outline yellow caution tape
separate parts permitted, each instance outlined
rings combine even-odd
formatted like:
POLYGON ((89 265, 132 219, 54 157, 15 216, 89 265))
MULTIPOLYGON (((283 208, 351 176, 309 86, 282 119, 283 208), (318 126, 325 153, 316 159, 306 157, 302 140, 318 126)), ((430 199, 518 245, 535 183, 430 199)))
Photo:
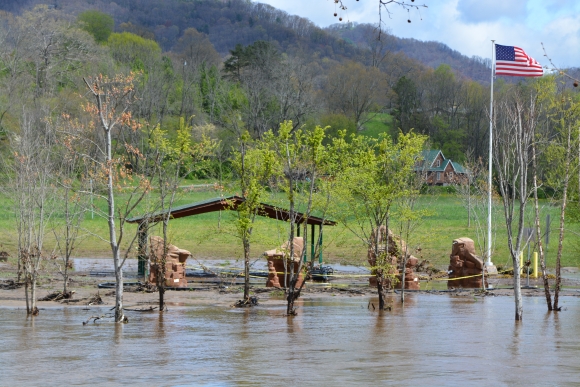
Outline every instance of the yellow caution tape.
MULTIPOLYGON (((451 281, 483 276, 481 274, 476 274, 474 275, 451 278, 433 278, 421 276, 416 277, 421 281, 425 281, 427 282, 434 281, 451 281)), ((374 275, 370 273, 366 274, 321 274, 321 276, 336 278, 355 278, 374 277, 374 275)), ((225 274, 236 275, 240 277, 245 277, 244 273, 241 273, 239 270, 233 271, 233 268, 230 268, 231 271, 220 271, 220 274, 225 274)), ((508 269, 501 272, 498 272, 498 274, 503 274, 508 272, 513 269, 508 269)), ((250 275, 250 278, 265 278, 262 276, 258 276, 250 275)), ((284 275, 284 272, 275 272, 279 275, 284 275)), ((268 271, 257 271, 264 273, 271 273, 268 271)), ((486 276, 490 276, 490 274, 486 274, 486 276)), ((287 274, 291 274, 288 271, 287 274)), ((449 274, 445 274, 446 277, 449 274)), ((202 269, 206 268, 200 267, 202 269)))

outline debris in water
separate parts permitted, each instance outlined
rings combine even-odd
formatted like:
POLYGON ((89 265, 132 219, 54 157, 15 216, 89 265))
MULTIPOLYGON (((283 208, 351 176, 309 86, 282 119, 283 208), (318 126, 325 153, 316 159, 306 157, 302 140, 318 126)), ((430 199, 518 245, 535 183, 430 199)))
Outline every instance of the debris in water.
POLYGON ((239 300, 232 306, 235 307, 249 307, 256 306, 259 304, 258 301, 258 297, 256 296, 252 296, 245 300, 239 300))
POLYGON ((72 298, 75 292, 73 291, 69 291, 65 292, 61 291, 58 291, 51 293, 44 297, 38 300, 41 301, 58 301, 72 298))
POLYGON ((87 299, 87 305, 100 305, 104 304, 104 303, 98 291, 96 294, 92 296, 87 299))

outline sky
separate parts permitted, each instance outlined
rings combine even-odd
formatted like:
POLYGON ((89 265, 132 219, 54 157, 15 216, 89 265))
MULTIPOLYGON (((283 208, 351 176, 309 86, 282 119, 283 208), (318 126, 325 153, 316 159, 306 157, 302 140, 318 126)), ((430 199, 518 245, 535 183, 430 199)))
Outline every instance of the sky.
MULTIPOLYGON (((407 3, 427 6, 409 12, 393 4, 388 7, 391 12, 390 18, 383 10, 383 28, 390 30, 392 34, 399 37, 412 38, 425 41, 439 41, 467 56, 478 56, 484 58, 492 58, 492 39, 498 44, 520 47, 544 66, 552 67, 542 47, 542 42, 549 57, 557 68, 580 67, 580 0, 416 0, 412 3, 406 0, 407 3)), ((340 21, 333 15, 335 11, 343 18, 343 22, 378 23, 379 19, 378 10, 380 0, 343 0, 343 4, 347 7, 346 11, 337 10, 333 0, 254 0, 257 2, 266 3, 291 14, 307 18, 322 28, 340 21)))

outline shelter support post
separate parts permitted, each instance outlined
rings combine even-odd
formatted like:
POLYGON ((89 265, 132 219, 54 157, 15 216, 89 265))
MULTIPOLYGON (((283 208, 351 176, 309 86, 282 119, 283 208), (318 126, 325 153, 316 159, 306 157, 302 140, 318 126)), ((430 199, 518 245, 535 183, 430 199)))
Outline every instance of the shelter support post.
POLYGON ((315 225, 313 224, 311 224, 311 240, 310 238, 311 246, 311 261, 314 261, 315 251, 315 225))
POLYGON ((320 227, 319 246, 319 264, 322 265, 323 259, 322 242, 323 235, 322 228, 322 224, 318 227, 320 227))
POLYGON ((146 273, 147 253, 147 229, 146 222, 142 222, 144 223, 140 223, 138 230, 138 277, 145 277, 146 273))

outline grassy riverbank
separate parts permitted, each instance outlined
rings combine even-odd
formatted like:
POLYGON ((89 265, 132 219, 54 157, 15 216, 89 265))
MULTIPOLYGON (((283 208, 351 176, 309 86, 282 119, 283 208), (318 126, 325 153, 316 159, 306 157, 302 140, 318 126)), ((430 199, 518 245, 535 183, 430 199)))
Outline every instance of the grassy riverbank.
MULTIPOLYGON (((483 245, 486 227, 486 217, 482 217, 482 227, 476 227, 473 220, 471 226, 467 228, 467 213, 456 194, 423 194, 418 202, 421 207, 430 209, 433 214, 423 220, 408 242, 411 248, 421 250, 413 252, 417 256, 428 260, 437 267, 444 268, 448 265, 452 239, 465 236, 471 238, 483 245)), ((240 259, 242 255, 241 242, 234 236, 233 213, 225 211, 205 214, 172 220, 170 224, 169 234, 172 243, 193 253, 194 259, 240 259)), ((366 246, 341 224, 335 227, 326 227, 324 231, 324 262, 356 264, 366 264, 366 246)), ((108 234, 106 221, 96 214, 92 217, 89 211, 83 226, 86 230, 85 236, 75 251, 75 257, 110 257, 110 248, 106 240, 101 238, 108 234)), ((251 256, 257 259, 264 250, 273 248, 282 244, 287 235, 288 224, 261 217, 256 224, 251 256)), ((0 202, 0 213, 1 249, 7 251, 14 257, 16 253, 17 237, 13 211, 9 202, 4 199, 0 202)), ((510 266, 502 207, 497 203, 494 209, 495 247, 492 260, 496 265, 510 266)), ((580 224, 568 224, 562 259, 562 266, 580 266, 578 255, 579 250, 576 236, 580 229, 580 224)), ((548 267, 554 267, 556 254, 558 208, 545 202, 542 211, 542 219, 549 213, 552 219, 550 242, 548 246, 548 267)), ((218 192, 208 186, 182 190, 177 205, 186 204, 219 196, 218 192)), ((135 231, 135 225, 128 225, 125 232, 125 247, 135 231)), ((54 245, 54 238, 50 232, 46 238, 45 246, 49 249, 54 245)), ((95 200, 94 205, 104 209, 105 204, 95 200)), ((532 221, 530 206, 529 226, 532 221)), ((130 255, 135 256, 135 250, 130 255)))

